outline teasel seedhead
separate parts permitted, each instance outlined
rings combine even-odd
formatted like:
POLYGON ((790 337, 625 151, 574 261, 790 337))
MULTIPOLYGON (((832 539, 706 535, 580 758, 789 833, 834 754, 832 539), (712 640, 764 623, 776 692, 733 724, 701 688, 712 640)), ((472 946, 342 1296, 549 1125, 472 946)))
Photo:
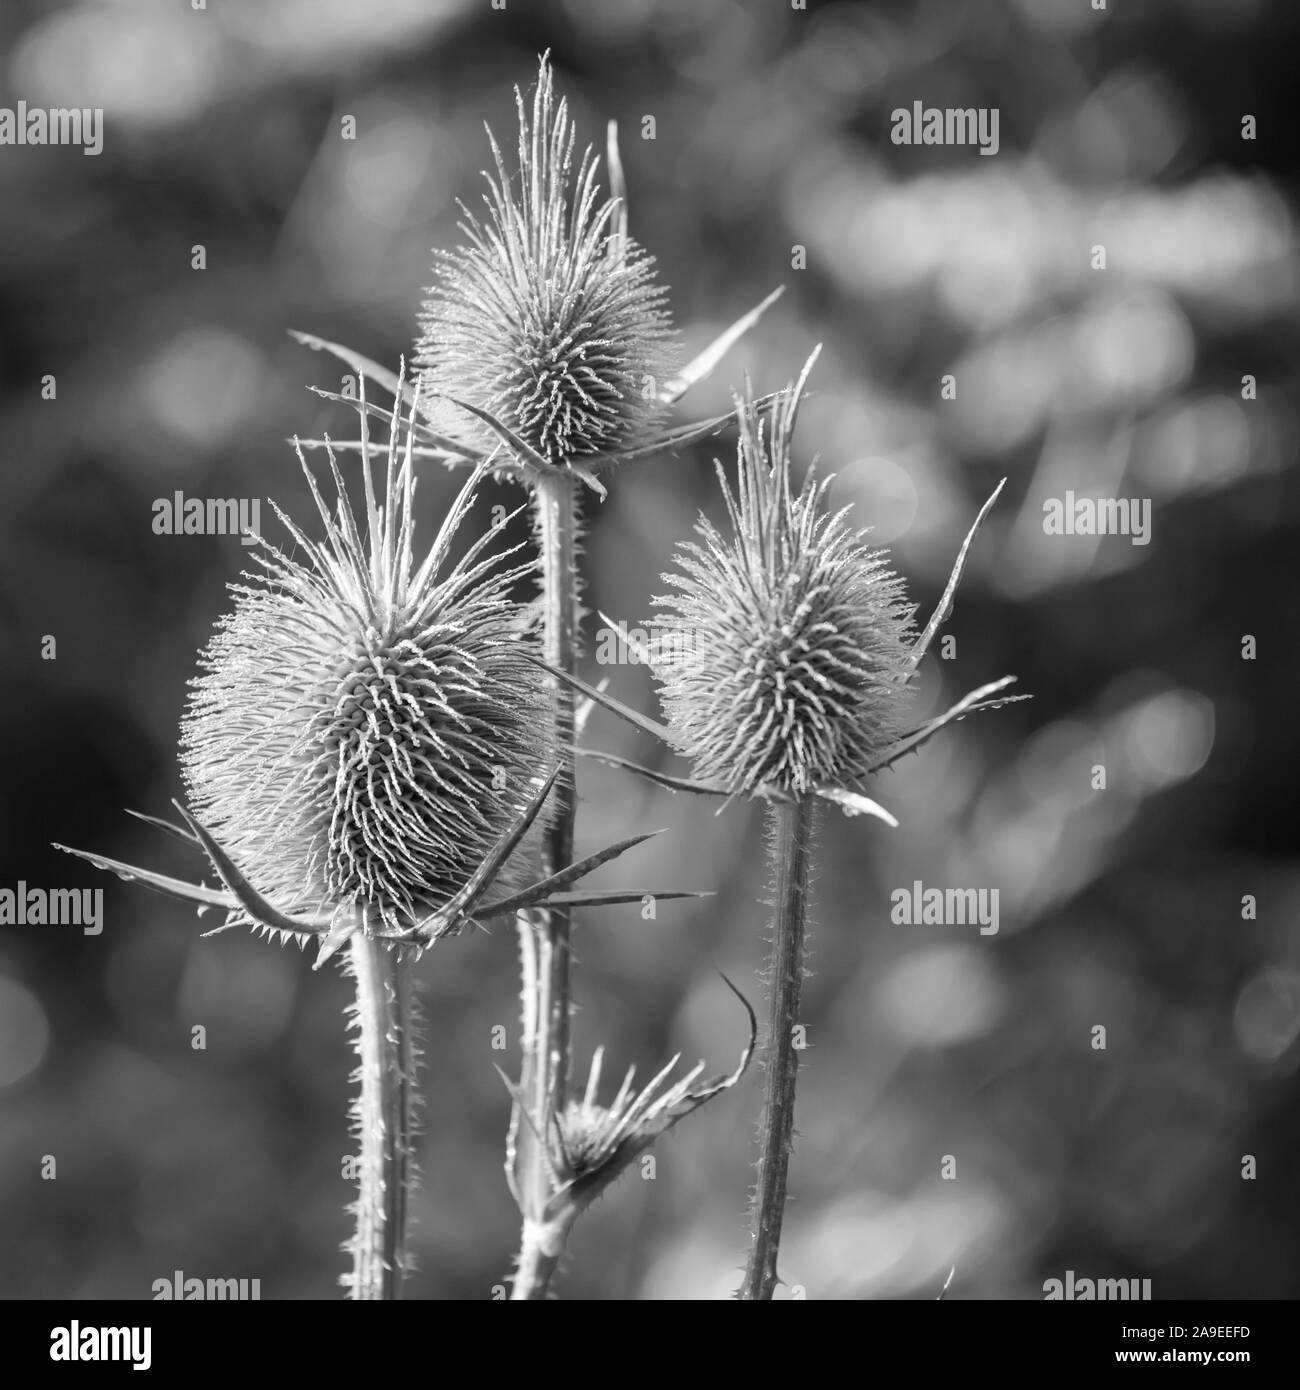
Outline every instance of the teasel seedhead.
POLYGON ((467 488, 457 500, 427 556, 415 556, 410 462, 390 467, 383 507, 367 492, 370 535, 363 543, 331 452, 338 505, 332 515, 303 461, 325 530, 325 542, 316 543, 276 508, 301 553, 292 557, 264 542, 259 558, 263 571, 252 583, 232 586, 235 606, 205 650, 181 731, 182 765, 191 808, 260 895, 271 901, 356 910, 374 930, 395 931, 446 908, 525 807, 552 758, 545 738, 547 693, 523 653, 531 649, 508 590, 526 567, 502 569, 499 555, 483 556, 490 533, 453 563, 449 547, 472 499, 467 488))
MULTIPOLYGON (((666 721, 654 720, 573 676, 546 667, 578 692, 683 754, 694 766, 689 778, 635 764, 619 755, 578 748, 579 754, 629 770, 670 791, 787 801, 814 794, 838 805, 846 815, 870 814, 897 825, 892 815, 862 791, 867 779, 922 746, 941 728, 972 713, 1030 697, 1003 693, 1016 679, 1010 675, 973 690, 939 715, 909 727, 907 716, 917 671, 939 628, 947 619, 974 538, 1005 484, 1000 483, 978 514, 959 551, 944 593, 928 623, 917 633, 902 581, 848 520, 848 508, 830 514, 824 501, 832 477, 816 482, 811 473, 797 490, 791 481, 791 444, 800 400, 820 348, 809 359, 796 383, 765 399, 737 398, 739 476, 734 494, 719 463, 718 472, 733 534, 728 540, 703 516, 696 527, 701 542, 680 547, 677 571, 663 576, 678 592, 658 599, 662 611, 648 621, 655 639, 647 645, 623 633, 622 639, 659 682, 666 721)), ((607 628, 620 627, 601 612, 607 628)))
POLYGON ((564 100, 555 97, 550 61, 542 56, 530 114, 518 88, 518 173, 513 179, 489 128, 495 176, 487 175, 486 221, 463 209, 466 245, 437 255, 436 279, 424 308, 416 364, 423 370, 422 389, 432 422, 491 447, 497 435, 441 398, 446 394, 491 414, 551 466, 562 467, 591 455, 618 453, 643 441, 666 410, 659 394, 671 371, 672 336, 664 291, 655 280, 652 258, 628 238, 620 201, 602 198, 596 180, 598 162, 590 147, 574 162, 575 132, 564 100))
POLYGON ((677 594, 656 600, 662 611, 652 620, 663 641, 654 669, 674 747, 690 760, 698 777, 724 786, 729 794, 752 795, 762 787, 797 795, 826 785, 858 790, 874 762, 902 731, 909 692, 912 609, 883 552, 869 548, 863 534, 824 507, 829 478, 817 482, 810 471, 800 489, 792 484, 790 446, 797 399, 791 390, 780 395, 767 418, 750 402, 737 402, 739 475, 735 494, 718 471, 734 535, 728 540, 703 516, 696 527, 700 542, 679 547, 676 571, 663 576, 677 594))
MULTIPOLYGON (((181 731, 182 768, 190 805, 175 803, 184 824, 140 816, 204 852, 223 886, 192 884, 98 854, 57 846, 123 878, 226 915, 218 931, 241 925, 320 944, 319 966, 356 932, 417 949, 469 925, 548 905, 592 906, 701 895, 681 889, 575 890, 575 882, 651 837, 638 834, 536 879, 528 872, 539 818, 560 772, 540 645, 526 606, 512 600, 511 589, 536 563, 502 566, 515 551, 488 552, 515 513, 502 515, 455 560, 451 548, 480 483, 495 468, 495 452, 484 457, 458 494, 424 558, 415 556, 412 456, 419 418, 418 386, 406 414, 392 411, 383 493, 376 493, 364 377, 353 405, 360 420, 366 531, 358 526, 332 446, 322 441, 338 500, 332 512, 294 439, 326 536, 317 543, 272 502, 297 549, 293 556, 260 538, 254 553, 262 571, 233 586, 234 606, 205 650, 181 731)), ((395 378, 397 401, 407 400, 405 377, 395 378)))
MULTIPOLYGON (((677 340, 651 258, 629 236, 628 196, 615 121, 607 125, 608 198, 597 187, 597 160, 588 146, 574 167, 575 134, 564 100, 556 101, 550 59, 543 53, 530 111, 517 87, 518 169, 512 176, 490 128, 487 132, 496 173, 487 173, 486 217, 478 218, 462 204, 464 245, 436 252, 435 281, 423 308, 417 356, 423 403, 413 456, 452 467, 475 466, 491 453, 496 474, 531 486, 555 468, 574 475, 602 497, 607 494, 597 470, 680 449, 730 426, 733 411, 680 425, 664 419, 781 297, 780 285, 675 369, 677 340)), ((327 352, 393 395, 397 411, 411 403, 411 385, 348 346, 296 331, 293 336, 312 350, 327 352)), ((386 420, 390 412, 371 404, 367 413, 386 420)))

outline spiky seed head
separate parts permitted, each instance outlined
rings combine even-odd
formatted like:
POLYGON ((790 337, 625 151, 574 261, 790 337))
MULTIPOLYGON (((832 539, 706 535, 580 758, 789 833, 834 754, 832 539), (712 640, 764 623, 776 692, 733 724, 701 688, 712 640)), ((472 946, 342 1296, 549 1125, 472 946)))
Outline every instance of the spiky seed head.
POLYGON ((234 605, 203 653, 182 728, 182 763, 191 805, 255 889, 283 911, 358 908, 367 930, 401 927, 440 908, 460 889, 527 802, 549 760, 545 741, 547 694, 508 590, 520 573, 483 554, 490 532, 452 564, 448 546, 472 496, 463 490, 426 557, 414 558, 410 452, 399 464, 395 438, 389 447, 386 495, 376 501, 366 456, 368 539, 362 540, 332 453, 329 462, 340 499, 332 515, 307 472, 325 528, 325 542, 315 543, 276 507, 299 552, 294 558, 263 542, 256 553, 261 572, 232 587, 234 605))
POLYGON ((436 254, 435 279, 421 317, 422 334, 416 357, 429 416, 444 432, 492 448, 498 440, 485 426, 440 397, 445 392, 492 414, 553 466, 595 455, 616 455, 647 438, 663 412, 656 393, 670 375, 672 334, 663 291, 654 279, 653 259, 621 233, 617 203, 599 198, 596 159, 588 146, 574 170, 575 132, 563 99, 556 102, 549 59, 542 57, 530 116, 518 88, 518 173, 512 180, 494 136, 488 132, 495 168, 487 177, 486 222, 462 208, 465 246, 436 254))
POLYGON ((737 492, 733 495, 720 466, 718 471, 734 534, 728 540, 703 516, 696 528, 701 543, 680 546, 674 572, 662 576, 677 592, 655 600, 663 609, 653 620, 658 638, 652 664, 674 745, 693 762, 698 779, 724 784, 732 794, 753 794, 763 785, 794 794, 824 787, 858 790, 874 760, 899 734, 907 701, 912 611, 884 553, 869 548, 860 532, 825 507, 830 477, 817 483, 810 472, 797 492, 792 485, 790 448, 799 389, 790 387, 775 400, 768 420, 752 401, 736 401, 739 424, 737 492))

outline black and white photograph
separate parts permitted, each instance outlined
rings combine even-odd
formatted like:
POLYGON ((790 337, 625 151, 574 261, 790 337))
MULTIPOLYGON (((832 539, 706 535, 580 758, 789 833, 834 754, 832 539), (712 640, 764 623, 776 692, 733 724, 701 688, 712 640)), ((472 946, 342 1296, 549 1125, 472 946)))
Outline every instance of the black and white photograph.
MULTIPOLYGON (((1300 688, 1300 182, 1292 130, 1300 10, 1283 0, 9 0, 0 16, 0 1308, 44 1370, 84 1360, 173 1375, 197 1365, 165 1303, 500 1302, 908 1302, 907 1337, 970 1344, 960 1304, 1010 1305, 993 1346, 1078 1347, 1094 1364, 1262 1362, 1271 1306, 1300 1298, 1300 858, 1296 829, 1300 688)), ((256 1309, 192 1312, 219 1358, 256 1309)))

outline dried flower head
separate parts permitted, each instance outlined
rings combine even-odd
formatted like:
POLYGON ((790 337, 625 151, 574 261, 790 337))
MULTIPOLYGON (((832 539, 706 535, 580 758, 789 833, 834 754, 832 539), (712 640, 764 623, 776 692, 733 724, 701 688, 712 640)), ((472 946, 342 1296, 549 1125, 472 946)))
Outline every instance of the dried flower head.
POLYGON ((276 508, 300 553, 292 557, 264 542, 257 556, 264 572, 234 587, 235 607, 207 646, 182 729, 182 762, 192 808, 255 892, 284 912, 351 913, 369 930, 398 930, 443 908, 463 887, 533 798, 538 777, 548 765, 547 694, 507 591, 520 570, 501 570, 499 556, 482 557, 490 531, 453 564, 448 549, 481 473, 462 491, 426 556, 414 556, 411 459, 398 460, 395 427, 382 505, 374 496, 368 452, 363 460, 369 538, 362 540, 331 450, 328 458, 340 499, 332 515, 304 464, 326 533, 317 544, 276 508))
POLYGON ((816 483, 810 474, 797 492, 791 482, 790 443, 799 393, 790 388, 778 397, 767 420, 753 402, 739 402, 739 477, 735 495, 718 467, 734 536, 727 541, 705 517, 696 526, 701 543, 680 547, 676 572, 663 576, 678 592, 656 600, 664 610, 652 620, 661 637, 654 664, 673 745, 693 762, 696 776, 736 794, 752 795, 762 788, 798 793, 825 787, 857 789, 882 753, 898 738, 908 698, 913 612, 883 553, 869 548, 861 534, 824 507, 829 478, 816 483))
POLYGON ((417 360, 431 420, 450 433, 469 433, 471 441, 493 448, 497 435, 444 400, 446 394, 491 414, 550 465, 560 467, 590 456, 616 454, 643 441, 666 409, 659 392, 671 369, 668 356, 671 334, 664 293, 653 277, 653 260, 626 237, 624 209, 617 199, 600 200, 596 177, 597 161, 589 146, 574 169, 575 134, 564 100, 555 101, 550 63, 542 57, 530 117, 518 88, 518 182, 512 182, 496 140, 488 130, 496 176, 488 175, 486 223, 462 207, 467 245, 438 255, 436 281, 425 304, 417 360))

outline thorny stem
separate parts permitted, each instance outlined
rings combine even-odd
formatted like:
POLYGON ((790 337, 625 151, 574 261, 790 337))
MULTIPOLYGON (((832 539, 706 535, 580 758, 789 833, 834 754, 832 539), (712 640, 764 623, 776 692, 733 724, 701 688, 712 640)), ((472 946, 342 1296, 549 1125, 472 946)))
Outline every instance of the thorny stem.
MULTIPOLYGON (((546 1207, 556 1184, 545 1147, 567 1096, 570 1013, 570 910, 553 908, 519 916, 524 1002, 520 1092, 527 1117, 513 1116, 510 1167, 524 1220, 512 1300, 543 1299, 564 1244, 565 1230, 545 1220, 546 1207)), ((577 608, 576 531, 576 480, 557 472, 538 477, 535 494, 542 556, 545 658, 556 670, 575 673, 577 608)), ((542 845, 542 874, 554 874, 572 861, 576 804, 574 784, 574 710, 570 686, 552 678, 552 711, 555 754, 562 764, 542 845)))
POLYGON ((792 1145, 798 1051, 794 1042, 802 986, 814 807, 813 797, 801 794, 792 800, 769 805, 769 855, 773 876, 774 925, 769 970, 770 997, 763 1110, 760 1122, 756 1190, 750 1219, 753 1244, 738 1296, 742 1301, 770 1301, 777 1282, 777 1261, 786 1197, 788 1168, 792 1145))
POLYGON ((512 1301, 530 1301, 544 1298, 562 1253, 568 1229, 535 1222, 525 1217, 522 1228, 519 1253, 511 1296, 512 1301))
POLYGON ((361 1143, 359 1192, 355 1208, 357 1223, 353 1247, 353 1272, 348 1282, 353 1300, 397 1300, 405 1267, 408 1188, 413 1178, 412 1151, 415 1056, 410 980, 405 965, 389 947, 358 932, 351 939, 351 965, 356 984, 355 1026, 358 1036, 360 1094, 353 1108, 361 1143))

